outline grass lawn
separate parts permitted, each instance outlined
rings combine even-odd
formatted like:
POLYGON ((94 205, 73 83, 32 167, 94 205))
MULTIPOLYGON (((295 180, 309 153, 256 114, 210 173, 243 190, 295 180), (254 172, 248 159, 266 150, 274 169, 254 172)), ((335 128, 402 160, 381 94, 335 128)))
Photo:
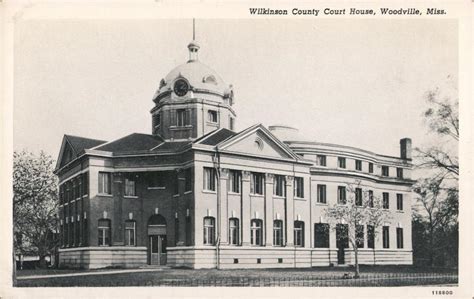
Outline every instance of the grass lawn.
MULTIPOLYGON (((151 272, 139 272, 83 276, 61 277, 17 280, 16 287, 55 286, 381 286, 414 285, 449 283, 457 283, 457 272, 450 270, 433 269, 399 266, 377 266, 373 267, 361 266, 361 279, 344 279, 344 273, 352 273, 352 268, 328 268, 330 267, 295 269, 265 269, 219 270, 214 269, 204 270, 176 269, 162 269, 151 272)), ((39 270, 39 273, 28 269, 29 273, 18 271, 18 277, 25 277, 32 275, 75 273, 80 271, 66 270, 39 270)), ((89 272, 98 272, 94 270, 89 272)))

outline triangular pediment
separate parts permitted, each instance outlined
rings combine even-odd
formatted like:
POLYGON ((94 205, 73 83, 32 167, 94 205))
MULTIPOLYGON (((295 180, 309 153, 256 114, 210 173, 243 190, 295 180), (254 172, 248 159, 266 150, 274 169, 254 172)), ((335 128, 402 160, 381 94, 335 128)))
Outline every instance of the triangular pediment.
POLYGON ((56 168, 60 168, 67 164, 75 158, 77 154, 65 136, 63 140, 58 159, 56 168))
POLYGON ((219 151, 245 154, 249 155, 273 158, 298 160, 297 155, 282 142, 279 140, 264 127, 261 125, 256 125, 240 133, 228 140, 218 145, 219 151))

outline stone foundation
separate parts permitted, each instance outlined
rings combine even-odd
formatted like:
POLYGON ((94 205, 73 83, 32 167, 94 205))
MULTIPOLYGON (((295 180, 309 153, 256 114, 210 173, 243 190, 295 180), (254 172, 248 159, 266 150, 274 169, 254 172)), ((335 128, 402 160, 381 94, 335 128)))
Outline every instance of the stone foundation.
POLYGON ((59 249, 59 263, 60 267, 90 269, 111 267, 130 268, 136 268, 147 264, 147 252, 146 247, 85 247, 81 248, 59 249))

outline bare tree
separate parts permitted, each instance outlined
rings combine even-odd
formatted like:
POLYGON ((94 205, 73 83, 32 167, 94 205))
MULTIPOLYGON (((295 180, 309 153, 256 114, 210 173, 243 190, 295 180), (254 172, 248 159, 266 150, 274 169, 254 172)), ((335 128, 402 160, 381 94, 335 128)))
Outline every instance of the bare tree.
POLYGON ((459 163, 457 149, 457 145, 459 138, 459 107, 458 98, 454 96, 447 96, 443 95, 440 89, 437 88, 426 92, 426 99, 428 106, 424 113, 424 119, 431 131, 435 133, 438 137, 436 145, 426 148, 416 148, 418 162, 417 165, 420 168, 434 169, 437 174, 445 177, 450 176, 457 180, 459 173, 459 163))
POLYGON ((58 241, 56 236, 58 231, 59 221, 57 213, 58 204, 57 191, 57 180, 53 172, 54 166, 54 162, 51 157, 42 152, 37 156, 29 152, 23 151, 14 153, 13 170, 13 196, 14 247, 17 254, 28 255, 38 255, 40 259, 40 265, 45 266, 45 257, 53 253, 57 246, 58 241))
POLYGON ((370 192, 362 188, 360 180, 353 184, 347 184, 346 191, 346 198, 345 202, 340 202, 332 205, 327 209, 326 214, 331 227, 335 231, 337 224, 343 224, 347 225, 347 236, 335 236, 340 239, 346 237, 354 251, 355 263, 354 272, 354 277, 358 278, 360 274, 359 269, 359 248, 360 244, 364 244, 364 234, 358 233, 362 225, 371 225, 374 229, 374 238, 382 224, 390 219, 388 211, 384 210, 380 197, 375 196, 370 192))

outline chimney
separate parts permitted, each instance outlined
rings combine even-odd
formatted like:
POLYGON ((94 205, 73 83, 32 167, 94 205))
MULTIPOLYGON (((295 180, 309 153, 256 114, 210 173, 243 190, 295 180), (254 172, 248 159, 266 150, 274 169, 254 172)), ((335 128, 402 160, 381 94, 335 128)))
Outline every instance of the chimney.
POLYGON ((400 157, 403 159, 407 160, 411 160, 412 158, 412 142, 410 138, 404 138, 400 140, 400 157))

